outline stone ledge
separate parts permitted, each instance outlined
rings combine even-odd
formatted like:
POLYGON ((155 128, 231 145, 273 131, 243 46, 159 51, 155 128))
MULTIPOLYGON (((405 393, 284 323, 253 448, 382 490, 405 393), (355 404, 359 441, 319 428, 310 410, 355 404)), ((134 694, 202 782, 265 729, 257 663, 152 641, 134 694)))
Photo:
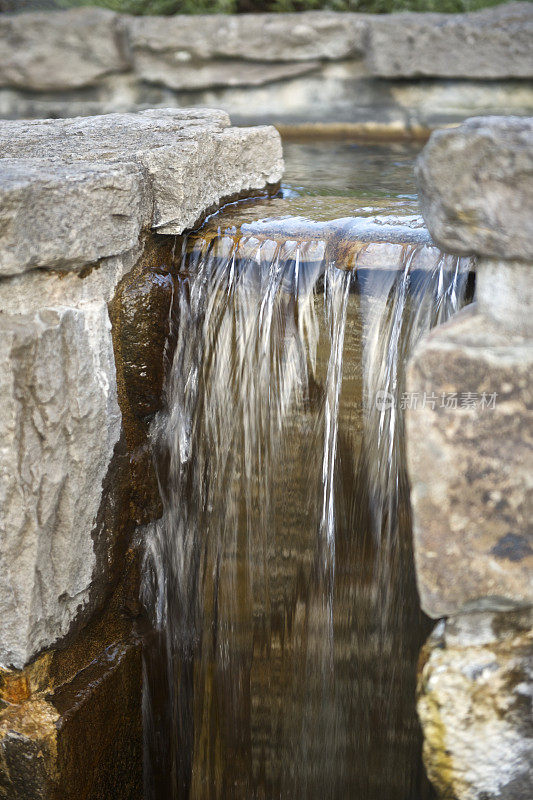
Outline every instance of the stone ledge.
POLYGON ((35 268, 75 270, 104 258, 125 253, 136 245, 143 227, 163 228, 171 223, 176 233, 192 227, 205 212, 218 204, 223 197, 264 189, 269 184, 278 182, 282 173, 282 158, 279 134, 271 127, 244 129, 231 128, 227 115, 216 110, 166 110, 62 120, 22 122, 4 122, 0 124, 0 199, 3 228, 0 237, 0 276, 10 276, 35 268))

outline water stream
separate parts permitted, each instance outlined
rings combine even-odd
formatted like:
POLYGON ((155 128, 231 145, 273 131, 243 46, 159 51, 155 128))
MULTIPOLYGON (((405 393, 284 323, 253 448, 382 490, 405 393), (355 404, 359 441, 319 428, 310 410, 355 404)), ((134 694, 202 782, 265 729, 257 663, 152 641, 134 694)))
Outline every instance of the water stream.
POLYGON ((322 239, 259 236, 231 228, 214 236, 201 232, 184 244, 177 272, 173 317, 175 352, 168 372, 165 407, 152 424, 152 442, 165 513, 148 535, 143 582, 144 602, 151 613, 154 634, 145 656, 146 797, 151 799, 304 800, 423 800, 430 792, 420 762, 420 735, 414 705, 416 659, 430 626, 420 610, 415 585, 403 436, 406 360, 421 335, 465 303, 468 264, 442 255, 420 268, 421 244, 404 244, 399 265, 383 264, 377 269, 345 270, 337 247, 322 239))

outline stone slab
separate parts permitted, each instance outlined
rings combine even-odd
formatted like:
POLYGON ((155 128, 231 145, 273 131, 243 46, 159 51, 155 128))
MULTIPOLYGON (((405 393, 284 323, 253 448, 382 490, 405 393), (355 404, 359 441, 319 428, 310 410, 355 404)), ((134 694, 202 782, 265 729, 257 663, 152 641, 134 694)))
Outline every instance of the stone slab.
POLYGON ((422 651, 418 690, 418 711, 424 733, 423 755, 427 772, 440 797, 461 800, 525 800, 533 796, 533 736, 531 706, 533 684, 533 613, 526 611, 496 614, 478 613, 460 616, 439 624, 422 651))
POLYGON ((213 59, 202 61, 184 61, 180 58, 181 52, 173 51, 165 55, 148 53, 138 54, 136 61, 136 73, 141 80, 181 91, 195 91, 231 87, 255 87, 292 79, 316 70, 321 66, 319 61, 279 63, 249 62, 235 60, 213 59))
POLYGON ((0 124, 0 218, 3 223, 0 238, 0 275, 9 276, 35 268, 72 270, 108 257, 125 253, 137 244, 142 227, 163 227, 170 223, 180 232, 194 225, 205 212, 218 204, 223 197, 262 189, 280 179, 283 167, 279 134, 271 127, 244 129, 231 128, 227 114, 217 111, 183 109, 148 111, 137 114, 112 115, 64 120, 42 120, 27 122, 4 122, 0 124))
POLYGON ((323 11, 309 11, 304 13, 221 15, 178 15, 167 17, 123 18, 135 70, 141 54, 165 57, 169 55, 185 64, 193 59, 237 59, 246 61, 281 62, 343 59, 361 55, 364 48, 369 15, 323 11))
POLYGON ((460 254, 473 254, 498 259, 532 261, 533 255, 533 117, 484 117, 469 119, 457 128, 433 133, 417 162, 416 173, 423 216, 434 240, 444 250, 460 254))
POLYGON ((126 69, 128 65, 119 43, 118 16, 110 11, 96 8, 83 8, 64 11, 0 15, 0 85, 17 87, 29 90, 45 90, 72 89, 96 84, 105 75, 126 69))
POLYGON ((533 70, 533 6, 527 2, 507 4, 466 14, 403 13, 376 15, 368 26, 366 62, 370 72, 377 76, 391 78, 417 78, 421 77, 482 79, 531 78, 533 70))
POLYGON ((506 333, 472 307, 459 312, 450 322, 433 330, 416 348, 408 368, 407 391, 417 395, 416 407, 406 409, 407 452, 413 514, 414 549, 421 606, 429 616, 438 617, 475 609, 501 609, 533 603, 533 530, 530 525, 533 499, 533 421, 531 395, 532 348, 530 339, 506 333))

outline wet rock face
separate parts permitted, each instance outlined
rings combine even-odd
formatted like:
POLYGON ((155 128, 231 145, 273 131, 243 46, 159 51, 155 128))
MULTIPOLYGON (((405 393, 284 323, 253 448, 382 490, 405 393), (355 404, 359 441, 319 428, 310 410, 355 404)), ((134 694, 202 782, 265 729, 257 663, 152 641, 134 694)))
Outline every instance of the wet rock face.
POLYGON ((528 610, 509 613, 480 613, 459 616, 438 625, 422 652, 419 679, 418 711, 424 730, 424 758, 429 777, 442 798, 453 798, 457 800, 526 800, 531 797, 533 786, 531 767, 533 756, 533 736, 531 688, 533 681, 533 614, 528 610))
POLYGON ((158 237, 159 241, 152 241, 146 245, 141 264, 122 280, 110 305, 116 361, 119 398, 130 463, 132 514, 138 524, 145 524, 159 517, 161 510, 159 492, 148 441, 149 422, 161 407, 169 337, 171 329, 171 313, 174 290, 172 274, 167 270, 171 266, 176 242, 174 237, 158 237))
POLYGON ((532 353, 530 339, 496 332, 492 324, 471 308, 462 312, 447 325, 435 329, 417 348, 409 368, 408 384, 414 390, 412 407, 407 409, 407 449, 412 488, 411 500, 414 511, 414 542, 419 590, 423 609, 434 618, 474 608, 504 608, 510 605, 533 603, 533 535, 530 524, 533 423, 531 408, 531 385, 532 353))
POLYGON ((135 799, 142 797, 141 659, 139 642, 132 640, 111 645, 62 684, 54 685, 52 677, 46 676, 51 685, 43 685, 24 703, 7 705, 0 712, 0 797, 12 800, 70 800, 75 797, 93 800, 106 797, 135 799))
POLYGON ((509 117, 483 117, 468 120, 457 128, 434 133, 417 162, 416 173, 423 215, 433 239, 445 250, 456 253, 527 261, 533 259, 533 222, 530 210, 533 206, 533 118, 509 117))

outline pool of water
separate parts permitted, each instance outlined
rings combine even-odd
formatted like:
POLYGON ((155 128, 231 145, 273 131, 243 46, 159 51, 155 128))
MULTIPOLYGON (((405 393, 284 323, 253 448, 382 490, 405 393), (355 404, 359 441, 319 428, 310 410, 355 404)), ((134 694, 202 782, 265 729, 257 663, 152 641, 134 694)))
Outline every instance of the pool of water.
POLYGON ((282 190, 285 197, 308 195, 330 195, 358 199, 373 198, 415 201, 417 196, 413 170, 414 162, 422 145, 407 143, 367 144, 332 141, 318 141, 296 142, 290 141, 283 144, 286 169, 283 179, 282 190))

